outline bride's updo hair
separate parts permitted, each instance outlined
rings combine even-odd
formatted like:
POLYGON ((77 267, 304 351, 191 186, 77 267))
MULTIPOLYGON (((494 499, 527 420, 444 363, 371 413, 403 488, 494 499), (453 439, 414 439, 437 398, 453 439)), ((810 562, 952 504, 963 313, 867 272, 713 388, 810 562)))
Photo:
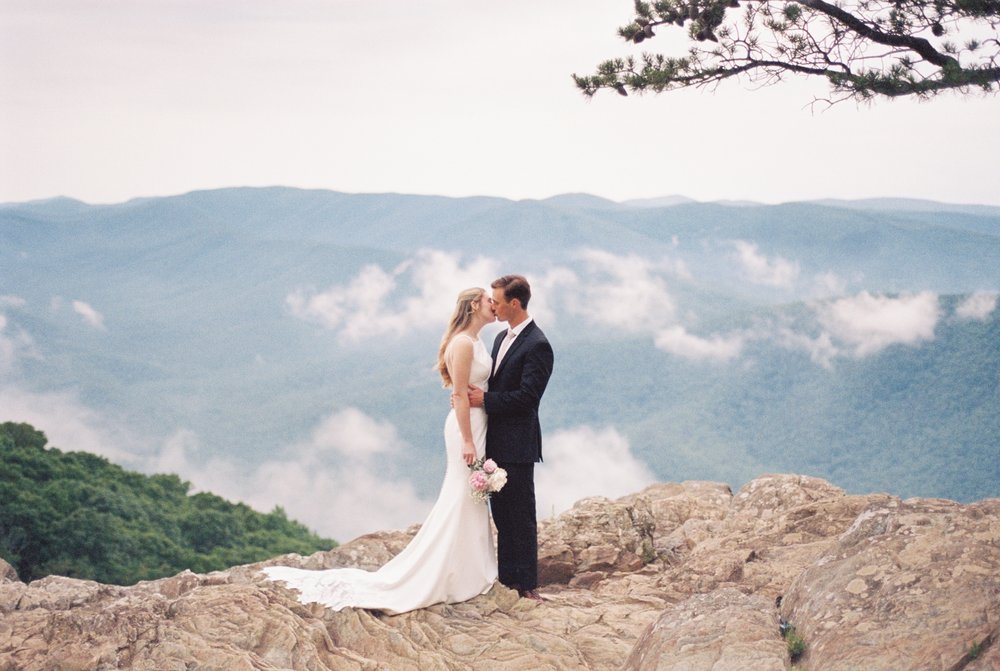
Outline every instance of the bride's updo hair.
POLYGON ((477 287, 464 290, 458 296, 455 308, 441 342, 438 355, 437 369, 443 380, 443 387, 449 387, 453 384, 445 360, 445 352, 453 336, 467 327, 471 323, 474 313, 480 308, 480 301, 484 300, 485 290, 477 287))

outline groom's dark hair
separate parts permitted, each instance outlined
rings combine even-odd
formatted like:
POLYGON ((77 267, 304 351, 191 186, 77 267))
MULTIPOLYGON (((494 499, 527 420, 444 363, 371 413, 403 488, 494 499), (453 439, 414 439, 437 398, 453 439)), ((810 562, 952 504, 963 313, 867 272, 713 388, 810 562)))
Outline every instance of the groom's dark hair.
POLYGON ((527 309, 531 296, 530 286, 526 278, 520 275, 506 275, 494 280, 491 284, 491 288, 503 288, 505 299, 509 302, 516 298, 519 300, 522 309, 527 309))

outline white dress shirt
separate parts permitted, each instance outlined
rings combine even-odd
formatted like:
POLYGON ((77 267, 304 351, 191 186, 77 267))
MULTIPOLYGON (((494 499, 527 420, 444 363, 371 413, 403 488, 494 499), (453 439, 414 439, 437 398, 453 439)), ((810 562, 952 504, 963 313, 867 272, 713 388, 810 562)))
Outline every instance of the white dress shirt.
POLYGON ((515 339, 521 334, 528 324, 532 322, 530 315, 525 321, 521 322, 518 326, 508 329, 507 334, 501 344, 494 367, 494 374, 515 339))

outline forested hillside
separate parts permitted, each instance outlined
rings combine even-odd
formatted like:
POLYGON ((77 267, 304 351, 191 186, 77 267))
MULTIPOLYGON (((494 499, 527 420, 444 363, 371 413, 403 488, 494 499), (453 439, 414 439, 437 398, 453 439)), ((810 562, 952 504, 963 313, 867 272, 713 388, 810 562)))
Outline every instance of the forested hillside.
POLYGON ((61 450, 47 446, 46 435, 29 424, 0 423, 0 556, 13 565, 24 582, 55 574, 123 585, 171 575, 186 569, 201 573, 262 560, 286 552, 310 553, 335 546, 335 541, 318 537, 302 525, 288 519, 280 507, 264 515, 242 504, 233 504, 208 492, 189 494, 190 484, 171 474, 144 475, 126 470, 94 454, 61 450))

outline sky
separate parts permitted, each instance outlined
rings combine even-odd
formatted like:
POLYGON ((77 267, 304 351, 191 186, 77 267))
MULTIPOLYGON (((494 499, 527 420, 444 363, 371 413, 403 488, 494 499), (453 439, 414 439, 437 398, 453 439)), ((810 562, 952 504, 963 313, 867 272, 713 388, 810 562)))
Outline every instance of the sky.
POLYGON ((828 93, 823 81, 794 80, 764 89, 729 81, 714 91, 692 90, 625 98, 606 92, 588 100, 574 88, 571 73, 588 74, 603 59, 654 50, 680 56, 686 47, 683 31, 662 29, 656 39, 640 45, 625 44, 614 31, 631 18, 632 0, 510 0, 506 2, 347 0, 0 0, 0 203, 66 196, 96 204, 230 186, 281 185, 358 193, 391 192, 453 196, 490 195, 520 200, 580 191, 618 200, 679 194, 700 200, 734 199, 773 202, 818 198, 915 197, 951 202, 1000 205, 995 158, 1000 152, 1000 116, 997 97, 944 95, 928 102, 901 100, 859 106, 849 101, 824 110, 809 104, 828 93))

